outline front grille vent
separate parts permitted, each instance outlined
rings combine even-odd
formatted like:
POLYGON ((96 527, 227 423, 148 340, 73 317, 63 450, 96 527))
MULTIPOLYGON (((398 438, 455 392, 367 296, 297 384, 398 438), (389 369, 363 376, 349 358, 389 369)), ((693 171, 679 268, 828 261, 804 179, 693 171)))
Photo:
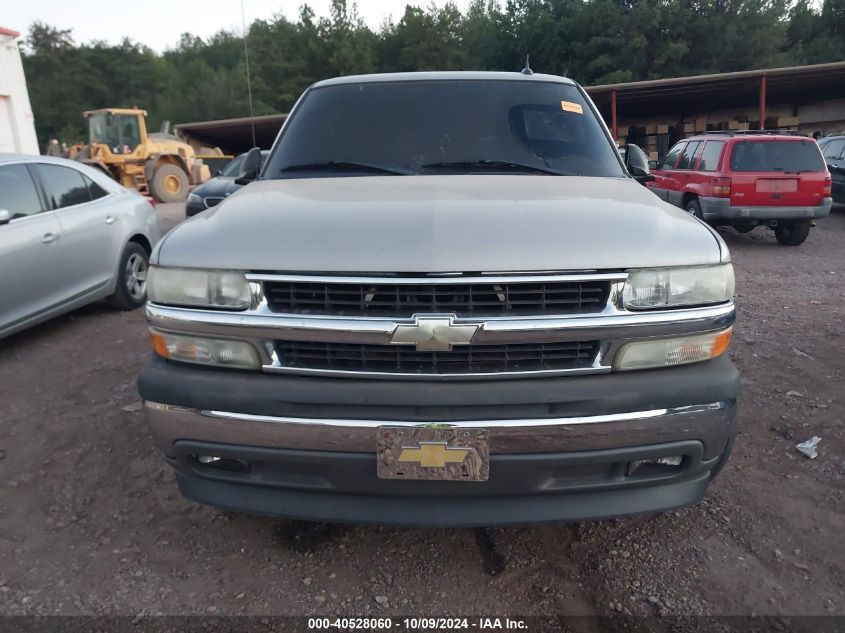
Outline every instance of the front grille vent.
POLYGON ((610 290, 610 282, 606 280, 515 282, 503 283, 475 282, 466 284, 452 283, 402 284, 378 281, 363 283, 264 281, 264 293, 270 310, 279 313, 372 317, 392 317, 407 318, 418 313, 450 313, 461 317, 528 316, 583 314, 601 312, 606 306, 610 290))
POLYGON ((321 342, 277 341, 273 344, 281 367, 317 370, 335 370, 356 372, 418 374, 464 374, 577 369, 591 366, 598 351, 598 341, 509 344, 505 345, 457 345, 450 351, 427 352, 417 351, 414 346, 333 343, 321 342))

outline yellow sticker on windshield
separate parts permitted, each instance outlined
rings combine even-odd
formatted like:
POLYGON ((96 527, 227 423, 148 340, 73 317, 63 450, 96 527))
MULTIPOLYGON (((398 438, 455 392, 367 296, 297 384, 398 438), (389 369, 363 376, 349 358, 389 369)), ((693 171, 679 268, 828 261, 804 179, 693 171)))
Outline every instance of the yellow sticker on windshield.
POLYGON ((561 101, 561 106, 563 111, 581 114, 583 114, 583 109, 581 105, 577 103, 566 101, 561 101))

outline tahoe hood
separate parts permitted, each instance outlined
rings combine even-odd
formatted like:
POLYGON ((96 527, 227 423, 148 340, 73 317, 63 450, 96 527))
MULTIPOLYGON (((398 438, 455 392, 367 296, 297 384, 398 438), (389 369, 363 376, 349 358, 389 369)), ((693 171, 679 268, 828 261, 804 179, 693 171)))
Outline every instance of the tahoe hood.
POLYGON ((552 271, 631 268, 719 263, 728 259, 727 249, 716 233, 687 213, 658 199, 654 194, 632 179, 527 175, 404 176, 309 178, 257 181, 241 189, 219 205, 177 226, 158 246, 152 260, 158 265, 255 271, 299 272, 402 273, 552 271))

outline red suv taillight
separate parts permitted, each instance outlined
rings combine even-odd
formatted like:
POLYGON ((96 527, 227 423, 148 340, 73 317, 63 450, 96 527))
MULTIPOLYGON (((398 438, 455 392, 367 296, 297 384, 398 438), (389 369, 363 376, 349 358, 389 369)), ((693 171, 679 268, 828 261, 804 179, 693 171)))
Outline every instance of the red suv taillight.
POLYGON ((822 190, 822 196, 828 197, 832 195, 832 178, 829 176, 825 178, 824 184, 822 190))
POLYGON ((731 179, 726 177, 717 177, 714 181, 713 192, 714 196, 719 197, 729 197, 731 192, 731 179))

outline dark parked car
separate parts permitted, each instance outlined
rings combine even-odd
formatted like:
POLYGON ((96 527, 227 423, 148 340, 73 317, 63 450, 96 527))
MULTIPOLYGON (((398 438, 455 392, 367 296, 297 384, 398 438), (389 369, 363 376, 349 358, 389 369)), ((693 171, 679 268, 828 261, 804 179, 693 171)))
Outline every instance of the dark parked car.
MULTIPOLYGON (((190 217, 206 209, 216 205, 243 186, 235 182, 246 154, 240 154, 231 161, 214 177, 194 189, 189 195, 186 202, 186 216, 190 217)), ((262 160, 269 156, 269 150, 262 150, 262 160)))
POLYGON ((845 204, 845 135, 826 137, 818 141, 832 179, 832 195, 835 202, 845 204))

